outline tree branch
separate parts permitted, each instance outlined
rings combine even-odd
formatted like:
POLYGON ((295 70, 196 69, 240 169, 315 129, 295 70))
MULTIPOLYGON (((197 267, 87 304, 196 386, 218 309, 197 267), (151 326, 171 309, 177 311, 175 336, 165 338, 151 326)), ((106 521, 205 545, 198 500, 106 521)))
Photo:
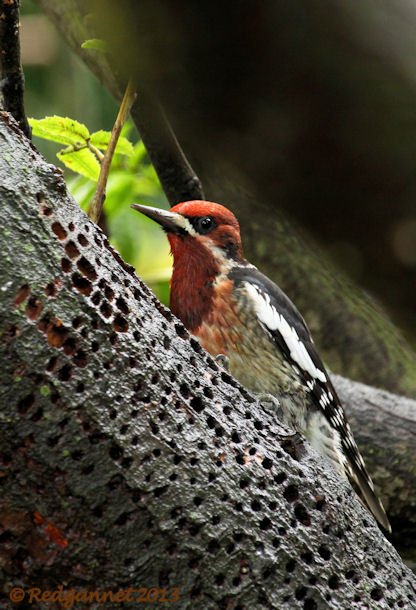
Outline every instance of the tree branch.
POLYGON ((174 133, 159 103, 153 98, 147 94, 143 94, 138 99, 132 110, 132 116, 139 131, 158 176, 167 198, 171 205, 184 201, 205 198, 201 182, 190 164, 178 142, 174 133))
POLYGON ((384 504, 392 522, 394 542, 401 547, 402 556, 406 556, 410 561, 415 562, 415 552, 413 543, 416 533, 416 476, 415 463, 411 456, 416 456, 416 401, 359 383, 348 380, 339 376, 334 376, 333 380, 346 411, 357 442, 363 455, 366 465, 382 496, 384 504), (405 550, 407 546, 411 550, 405 550))
POLYGON ((20 41, 19 32, 20 28, 19 19, 20 0, 1 0, 0 39, 0 64, 1 84, 0 89, 3 100, 2 107, 13 115, 20 128, 28 138, 31 138, 31 130, 26 118, 24 104, 24 77, 20 57, 20 41))

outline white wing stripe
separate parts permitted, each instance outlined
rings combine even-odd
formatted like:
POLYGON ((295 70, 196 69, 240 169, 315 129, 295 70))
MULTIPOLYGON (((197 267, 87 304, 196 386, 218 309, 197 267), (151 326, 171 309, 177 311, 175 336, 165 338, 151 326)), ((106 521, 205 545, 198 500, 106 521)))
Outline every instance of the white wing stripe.
POLYGON ((325 373, 316 367, 307 351, 305 346, 300 339, 296 331, 283 317, 270 302, 270 296, 259 291, 257 287, 248 282, 244 282, 247 293, 253 302, 255 311, 259 320, 271 331, 278 330, 285 342, 289 350, 291 358, 305 371, 315 378, 322 382, 326 382, 327 380, 325 373))

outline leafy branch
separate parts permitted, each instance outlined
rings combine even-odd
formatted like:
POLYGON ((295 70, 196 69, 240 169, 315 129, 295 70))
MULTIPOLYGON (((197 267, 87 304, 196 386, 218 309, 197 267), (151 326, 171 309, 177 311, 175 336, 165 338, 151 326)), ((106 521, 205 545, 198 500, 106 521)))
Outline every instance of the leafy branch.
MULTIPOLYGON (((29 118, 29 122, 33 135, 66 146, 57 153, 58 159, 67 167, 73 171, 86 177, 93 181, 98 182, 101 165, 104 155, 101 151, 107 150, 111 139, 111 132, 102 130, 90 133, 86 125, 67 117, 53 116, 40 119, 29 118)), ((130 157, 133 153, 133 144, 125 137, 120 135, 114 152, 130 157)))

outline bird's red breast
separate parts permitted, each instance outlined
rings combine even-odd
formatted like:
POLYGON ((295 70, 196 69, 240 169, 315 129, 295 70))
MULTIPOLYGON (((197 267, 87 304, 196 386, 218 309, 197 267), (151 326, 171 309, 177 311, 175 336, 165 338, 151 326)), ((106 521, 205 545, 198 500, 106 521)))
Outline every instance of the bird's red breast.
POLYGON ((213 256, 205 248, 196 246, 194 242, 184 242, 180 244, 180 248, 175 249, 175 236, 169 236, 174 257, 174 265, 171 283, 170 309, 182 321, 186 328, 192 332, 201 325, 202 320, 206 319, 213 307, 214 291, 214 282, 219 273, 218 264, 213 256))
POLYGON ((203 347, 213 355, 220 354, 228 355, 229 350, 235 348, 241 339, 240 335, 241 321, 237 311, 233 297, 233 284, 230 279, 226 278, 216 284, 211 296, 210 309, 202 319, 200 324, 193 332, 198 338, 203 347))

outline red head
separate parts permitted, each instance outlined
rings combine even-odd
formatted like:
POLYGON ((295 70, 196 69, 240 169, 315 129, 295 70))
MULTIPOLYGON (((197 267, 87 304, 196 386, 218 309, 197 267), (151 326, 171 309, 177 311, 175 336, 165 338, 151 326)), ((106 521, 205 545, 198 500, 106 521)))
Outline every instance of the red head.
POLYGON ((169 211, 135 204, 131 206, 159 223, 167 233, 173 255, 175 260, 183 255, 190 256, 204 250, 205 256, 214 256, 219 259, 223 258, 242 259, 242 251, 239 224, 233 213, 225 207, 219 204, 205 201, 195 200, 177 204, 169 211))
POLYGON ((232 212, 220 204, 197 200, 179 203, 168 211, 135 204, 132 206, 160 224, 167 233, 174 259, 174 266, 171 285, 171 309, 185 324, 191 330, 197 327, 203 315, 207 313, 212 303, 213 283, 218 276, 227 272, 234 263, 243 260, 240 232, 238 221, 232 212))

